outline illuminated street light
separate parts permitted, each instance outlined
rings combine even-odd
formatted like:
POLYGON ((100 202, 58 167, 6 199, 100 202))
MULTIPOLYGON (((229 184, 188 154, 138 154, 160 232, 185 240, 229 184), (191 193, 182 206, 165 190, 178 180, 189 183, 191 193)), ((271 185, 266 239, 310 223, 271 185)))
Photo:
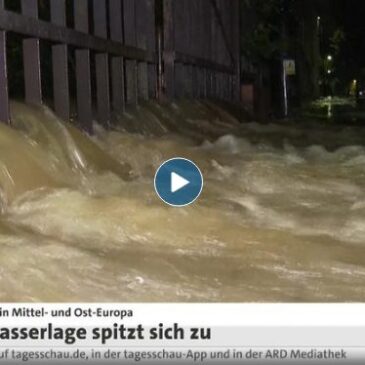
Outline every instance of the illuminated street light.
POLYGON ((327 72, 328 74, 332 74, 332 70, 328 70, 327 72))
POLYGON ((332 55, 328 55, 327 58, 328 61, 332 61, 333 58, 332 55))

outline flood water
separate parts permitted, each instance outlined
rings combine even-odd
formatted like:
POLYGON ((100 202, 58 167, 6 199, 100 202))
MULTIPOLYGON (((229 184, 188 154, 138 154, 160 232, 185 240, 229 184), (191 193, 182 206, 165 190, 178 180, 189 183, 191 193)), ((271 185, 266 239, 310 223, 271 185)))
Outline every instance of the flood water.
POLYGON ((136 301, 299 302, 365 301, 365 129, 355 125, 335 124, 314 121, 259 124, 255 122, 239 124, 235 118, 215 105, 196 102, 182 102, 166 107, 150 103, 120 119, 120 131, 107 131, 96 125, 96 135, 90 139, 71 126, 63 124, 46 108, 39 110, 15 102, 12 106, 14 129, 0 124, 0 176, 1 198, 0 235, 0 301, 136 301), (161 202, 154 193, 153 180, 155 171, 164 160, 177 156, 192 159, 202 170, 205 182, 203 193, 193 205, 185 208, 172 208, 161 202), (135 135, 137 128, 144 133, 135 135))

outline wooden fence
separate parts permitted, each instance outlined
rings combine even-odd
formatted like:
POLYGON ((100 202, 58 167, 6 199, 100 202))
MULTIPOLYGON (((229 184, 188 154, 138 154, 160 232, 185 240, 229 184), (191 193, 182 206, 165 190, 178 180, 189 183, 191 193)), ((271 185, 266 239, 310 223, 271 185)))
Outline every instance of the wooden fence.
POLYGON ((185 97, 192 98, 219 98, 237 101, 239 93, 239 0, 48 0, 49 20, 39 19, 39 2, 35 0, 21 0, 21 12, 7 10, 7 1, 0 0, 0 120, 10 124, 7 62, 13 62, 7 56, 7 38, 10 33, 21 34, 22 40, 25 100, 31 104, 41 104, 43 100, 40 42, 51 42, 53 98, 54 111, 64 120, 69 120, 71 112, 70 81, 70 48, 75 52, 75 75, 77 118, 82 128, 88 132, 92 133, 92 119, 96 119, 105 126, 110 126, 113 113, 123 113, 126 104, 137 105, 140 101, 151 98, 170 99, 185 97), (92 94, 96 94, 95 107, 92 94))

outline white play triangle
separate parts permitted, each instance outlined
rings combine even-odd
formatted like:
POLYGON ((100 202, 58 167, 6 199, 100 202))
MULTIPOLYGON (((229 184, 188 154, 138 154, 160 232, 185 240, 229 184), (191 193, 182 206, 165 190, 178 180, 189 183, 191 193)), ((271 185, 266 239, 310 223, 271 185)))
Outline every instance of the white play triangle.
POLYGON ((171 192, 174 193, 181 189, 191 183, 187 180, 186 179, 179 175, 174 172, 172 172, 171 175, 171 192))

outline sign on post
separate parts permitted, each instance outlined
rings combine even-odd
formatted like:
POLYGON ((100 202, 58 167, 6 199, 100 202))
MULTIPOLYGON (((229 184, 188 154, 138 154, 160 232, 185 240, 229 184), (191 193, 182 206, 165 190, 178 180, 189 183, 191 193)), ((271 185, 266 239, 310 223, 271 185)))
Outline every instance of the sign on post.
POLYGON ((291 59, 286 59, 282 62, 284 62, 284 67, 286 75, 287 76, 291 76, 296 75, 296 65, 295 60, 291 59))

